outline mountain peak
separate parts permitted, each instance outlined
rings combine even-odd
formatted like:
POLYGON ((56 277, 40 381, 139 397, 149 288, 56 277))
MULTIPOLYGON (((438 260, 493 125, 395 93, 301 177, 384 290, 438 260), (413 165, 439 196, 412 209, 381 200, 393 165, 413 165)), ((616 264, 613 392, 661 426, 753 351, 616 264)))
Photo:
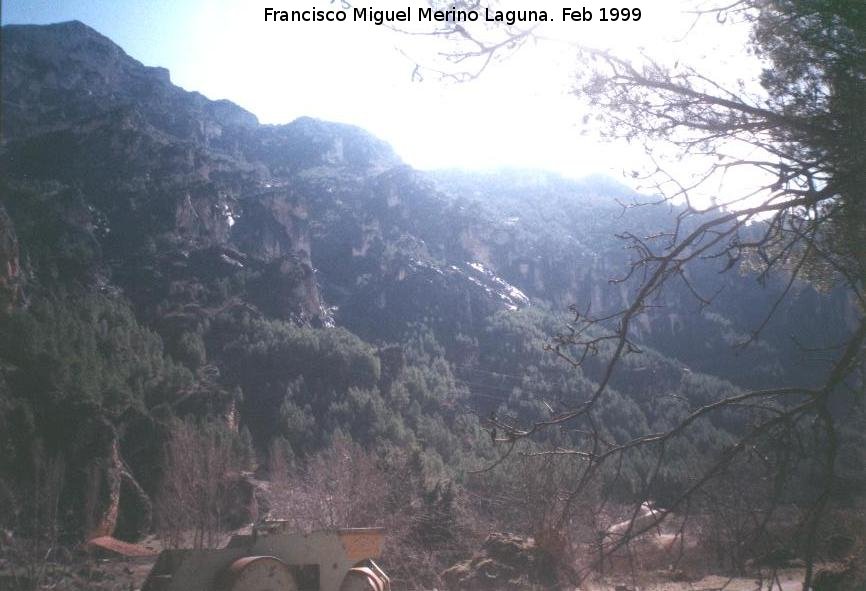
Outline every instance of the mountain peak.
POLYGON ((40 134, 44 131, 77 124, 119 109, 132 109, 141 113, 149 124, 176 137, 206 143, 219 138, 226 127, 253 127, 259 124, 256 116, 228 101, 211 101, 198 93, 188 92, 172 84, 167 68, 144 66, 111 40, 80 21, 68 21, 49 25, 8 25, 3 27, 2 46, 3 61, 2 82, 4 90, 3 115, 3 143, 40 134))
POLYGON ((62 51, 80 51, 84 50, 97 53, 107 57, 114 57, 123 56, 130 59, 120 47, 110 39, 86 24, 77 20, 73 20, 44 25, 22 24, 3 25, 3 41, 4 49, 20 50, 25 47, 42 55, 56 55, 62 51))
POLYGON ((8 24, 3 26, 4 33, 17 33, 23 31, 26 33, 36 32, 37 34, 54 33, 59 33, 83 35, 88 35, 104 39, 109 42, 113 43, 106 37, 88 25, 78 20, 70 20, 47 24, 8 24))

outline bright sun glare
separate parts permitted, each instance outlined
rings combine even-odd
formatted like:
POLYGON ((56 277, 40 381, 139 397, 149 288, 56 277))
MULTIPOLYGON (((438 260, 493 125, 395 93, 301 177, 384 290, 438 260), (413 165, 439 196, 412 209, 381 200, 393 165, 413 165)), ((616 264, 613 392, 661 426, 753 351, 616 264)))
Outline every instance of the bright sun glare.
MULTIPOLYGON (((441 40, 406 35, 367 23, 264 23, 264 3, 222 1, 190 23, 189 56, 173 69, 173 80, 187 88, 200 89, 211 97, 228 97, 257 114, 264 123, 283 123, 303 114, 356 124, 391 142, 404 160, 419 168, 457 167, 490 168, 505 166, 551 169, 572 176, 603 172, 617 176, 643 156, 633 147, 602 143, 591 133, 584 136, 581 121, 587 109, 570 92, 577 64, 571 44, 576 42, 632 54, 642 50, 665 59, 714 59, 718 68, 743 69, 743 39, 722 36, 715 23, 696 45, 694 34, 687 45, 679 41, 693 22, 677 2, 635 2, 642 10, 642 21, 629 23, 549 23, 538 29, 543 41, 526 47, 504 62, 492 65, 479 79, 463 84, 444 82, 433 74, 414 82, 411 75, 416 60, 425 66, 443 48, 441 40)), ((545 9, 559 21, 563 5, 536 1, 531 8, 545 9)), ((378 2, 376 8, 407 7, 405 2, 378 2)))

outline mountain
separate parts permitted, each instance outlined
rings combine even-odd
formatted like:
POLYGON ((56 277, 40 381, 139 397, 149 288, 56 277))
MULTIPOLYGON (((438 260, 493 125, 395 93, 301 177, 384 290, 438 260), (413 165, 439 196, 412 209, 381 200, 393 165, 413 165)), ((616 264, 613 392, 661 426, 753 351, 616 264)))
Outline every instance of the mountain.
MULTIPOLYGON (((453 475, 495 453, 479 418, 494 412, 528 421, 567 406, 591 391, 601 367, 598 359, 578 372, 544 351, 544 344, 567 325, 569 305, 605 312, 627 303, 633 284, 611 284, 630 261, 615 233, 630 228, 645 234, 670 225, 670 211, 664 208, 622 209, 618 202, 638 195, 603 176, 576 181, 538 171, 506 171, 495 174, 413 170, 387 144, 359 128, 303 117, 285 125, 262 125, 242 107, 175 87, 165 69, 142 66, 111 41, 78 21, 44 26, 5 26, 3 32, 0 243, 0 472, 13 484, 5 494, 21 499, 38 466, 59 457, 65 465, 65 532, 136 537, 151 528, 152 505, 165 472, 164 445, 180 420, 213 425, 264 466, 277 448, 300 460, 342 435, 370 447, 417 450, 430 469, 453 475)), ((829 343, 847 330, 845 295, 799 283, 747 356, 736 357, 731 345, 748 336, 773 304, 777 290, 748 275, 722 274, 715 260, 694 269, 694 282, 719 295, 714 306, 701 310, 685 285, 674 286, 638 326, 637 337, 647 351, 627 359, 601 412, 613 440, 674 420, 681 412, 667 395, 700 403, 741 386, 809 379, 817 364, 795 345, 819 337, 829 343)), ((715 438, 737 428, 723 421, 705 428, 715 438)))

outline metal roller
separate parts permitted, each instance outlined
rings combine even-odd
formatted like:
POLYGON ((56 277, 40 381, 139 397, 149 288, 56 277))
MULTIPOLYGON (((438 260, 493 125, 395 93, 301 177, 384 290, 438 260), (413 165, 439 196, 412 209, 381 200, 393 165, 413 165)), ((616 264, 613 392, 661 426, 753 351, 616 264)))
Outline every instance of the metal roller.
POLYGON ((340 587, 340 591, 390 591, 390 582, 388 578, 380 568, 370 559, 367 566, 353 568, 348 571, 340 587))
POLYGON ((249 556, 235 560, 220 578, 216 591, 298 591, 298 587, 289 566, 281 560, 272 556, 249 556))
POLYGON ((293 533, 288 522, 272 521, 259 524, 251 533, 234 535, 225 548, 217 549, 170 549, 162 551, 141 591, 300 591, 390 591, 390 581, 373 560, 381 555, 385 531, 380 528, 348 528, 293 533))

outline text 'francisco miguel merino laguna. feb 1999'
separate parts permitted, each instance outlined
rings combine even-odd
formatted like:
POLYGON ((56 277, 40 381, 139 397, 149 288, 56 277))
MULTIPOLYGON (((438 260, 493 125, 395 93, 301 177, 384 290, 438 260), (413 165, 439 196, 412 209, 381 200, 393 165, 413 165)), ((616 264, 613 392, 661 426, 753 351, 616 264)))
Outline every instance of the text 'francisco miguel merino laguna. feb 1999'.
MULTIPOLYGON (((360 8, 356 7, 333 10, 324 10, 313 7, 303 10, 278 10, 268 7, 265 11, 265 22, 343 22, 347 21, 364 22, 380 25, 387 23, 414 22, 472 22, 481 21, 514 25, 520 23, 547 22, 554 20, 547 10, 523 10, 461 9, 435 10, 429 7, 381 10, 373 8, 360 8)), ((641 11, 637 8, 608 9, 600 8, 596 16, 593 11, 584 7, 580 8, 562 7, 561 20, 570 22, 591 21, 595 18, 601 21, 638 21, 641 17, 641 11)))

